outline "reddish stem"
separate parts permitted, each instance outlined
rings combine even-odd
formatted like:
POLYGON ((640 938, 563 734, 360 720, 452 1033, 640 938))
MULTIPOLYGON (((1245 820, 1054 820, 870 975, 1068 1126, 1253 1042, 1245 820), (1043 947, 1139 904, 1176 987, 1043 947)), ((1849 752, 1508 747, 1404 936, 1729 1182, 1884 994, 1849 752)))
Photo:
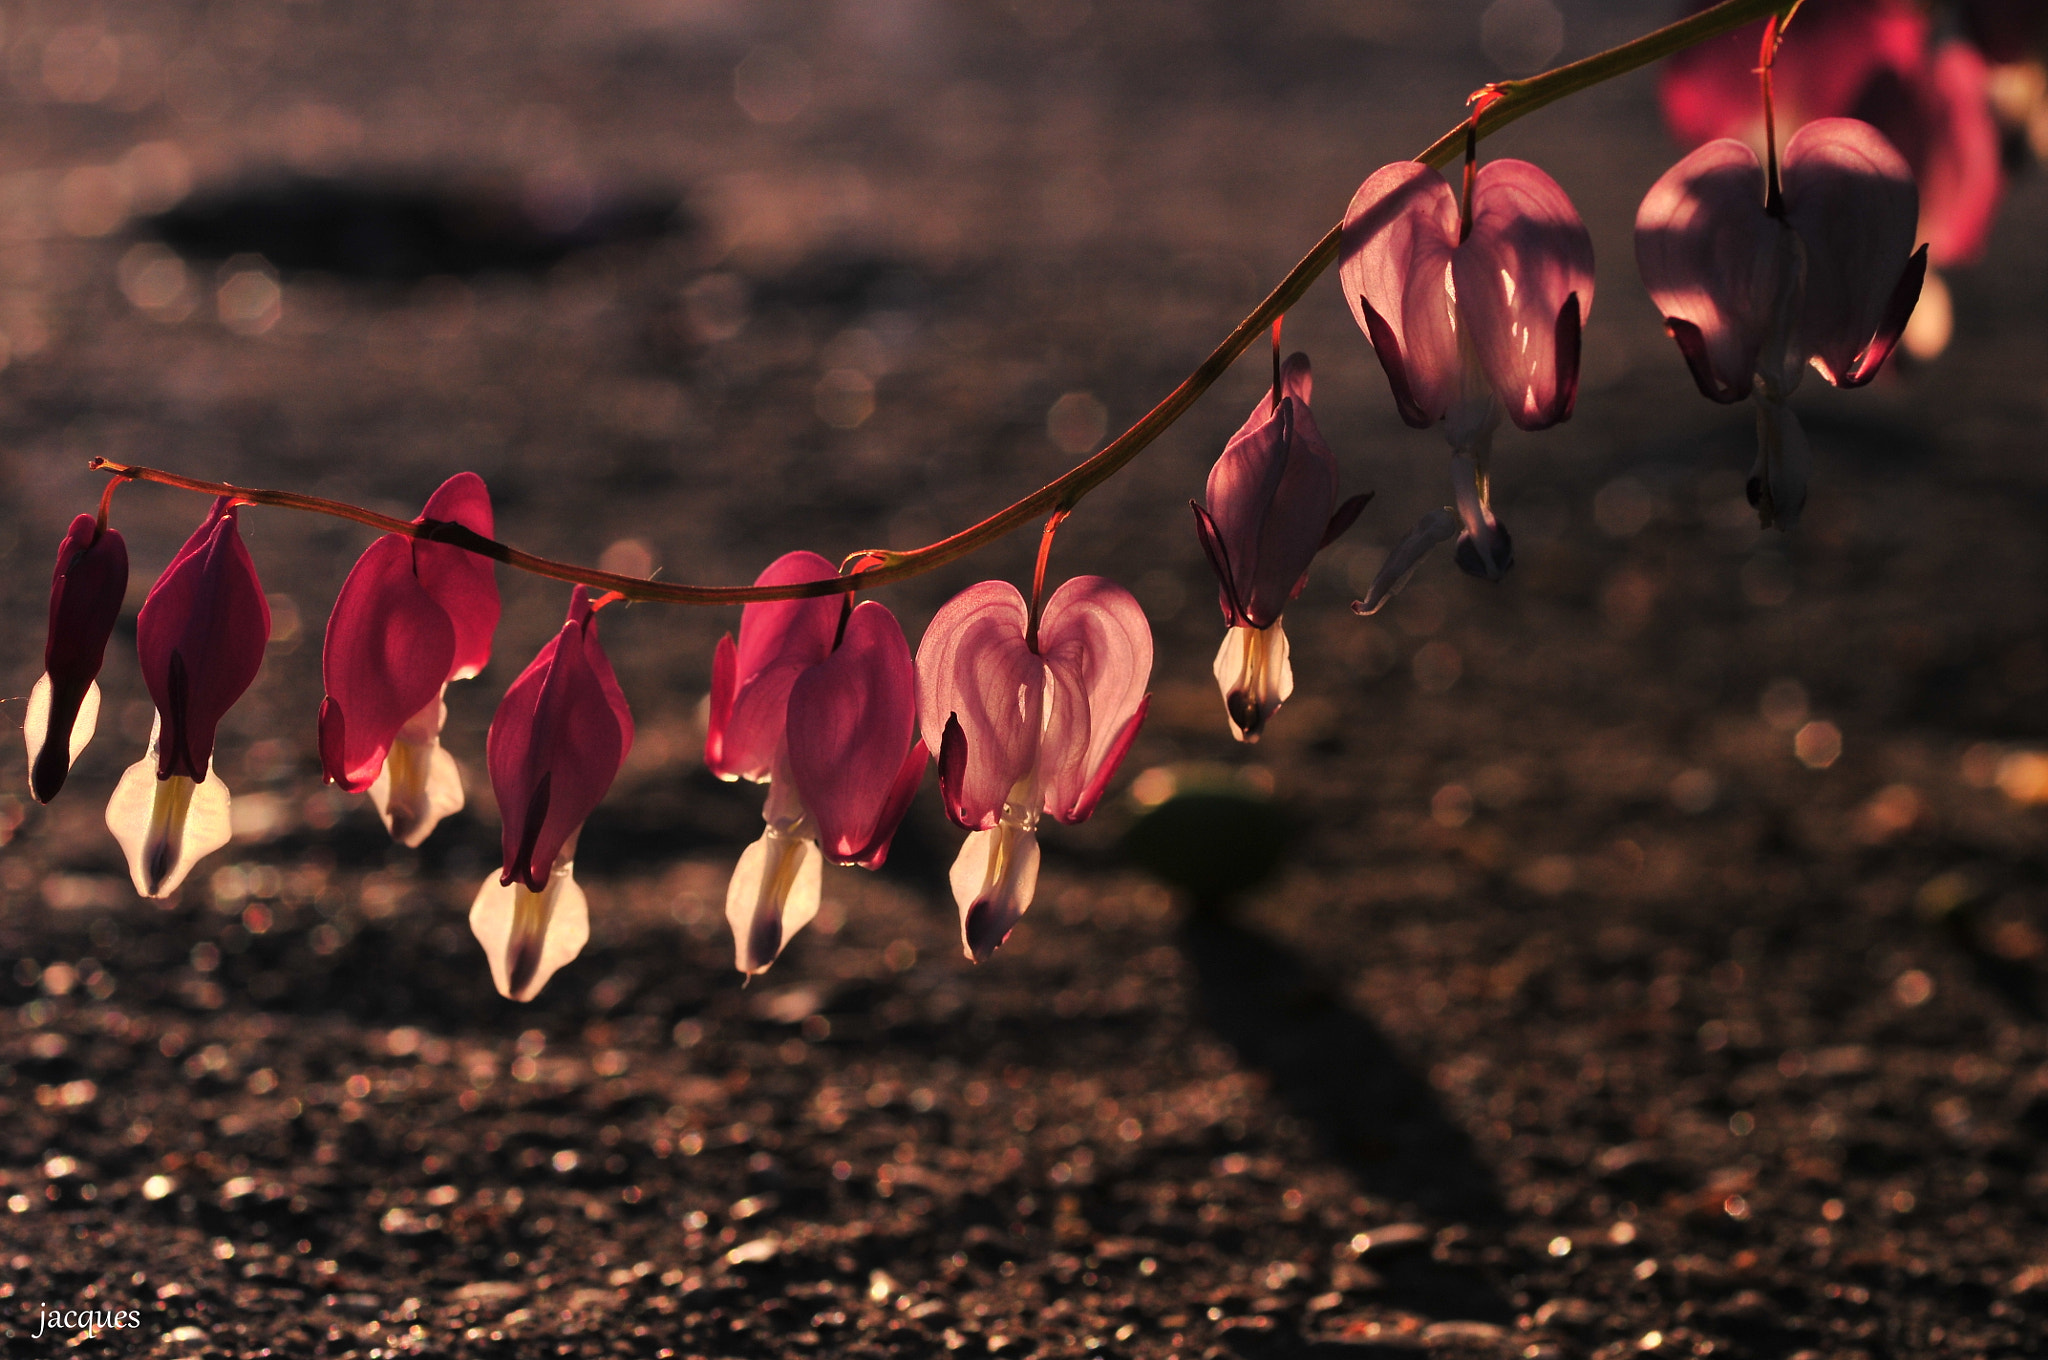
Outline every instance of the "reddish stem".
POLYGON ((1063 507, 1054 511, 1047 521, 1042 533, 1034 571, 1027 632, 1027 647, 1035 655, 1039 653, 1039 629, 1044 597, 1044 589, 1051 548, 1058 529, 1072 509, 1063 507))

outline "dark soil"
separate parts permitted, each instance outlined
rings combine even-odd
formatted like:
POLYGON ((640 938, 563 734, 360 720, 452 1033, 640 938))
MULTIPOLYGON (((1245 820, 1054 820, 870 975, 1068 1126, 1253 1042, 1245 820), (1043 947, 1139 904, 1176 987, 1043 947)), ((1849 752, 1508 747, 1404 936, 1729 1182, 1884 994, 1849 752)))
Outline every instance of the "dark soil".
MULTIPOLYGON (((498 999, 464 913, 498 849, 481 742, 496 696, 562 617, 559 586, 509 578, 496 663, 450 698, 473 805, 417 854, 390 846, 367 807, 316 783, 319 629, 363 532, 272 510, 242 516, 279 621, 265 673, 225 726, 219 757, 244 833, 162 907, 131 895, 100 807, 149 731, 128 622, 110 654, 101 732, 53 808, 28 806, 18 745, 0 764, 0 1321, 8 1353, 191 1356, 1392 1356, 1975 1356, 2039 1354, 2048 1320, 2048 665, 2042 181, 2019 181, 1985 264, 1958 275, 1951 351, 1860 392, 1801 391, 1819 462, 1806 526, 1762 534, 1742 499, 1749 416, 1700 401, 1633 276, 1633 205, 1670 156, 1640 76, 1531 118, 1498 146, 1542 161, 1578 199, 1602 260, 1579 416, 1551 433, 1503 438, 1497 486, 1521 564, 1496 588, 1434 560, 1381 618, 1347 612, 1387 546, 1445 491, 1441 442, 1404 427, 1331 282, 1288 321, 1317 363, 1316 411, 1354 489, 1380 494, 1288 614, 1300 689, 1258 748, 1234 746, 1207 670, 1222 627, 1184 503, 1267 379, 1257 356, 1070 523, 1055 566, 1128 581, 1158 629, 1153 718, 1129 764, 1235 791, 1146 824, 1129 799, 1048 842, 1040 901, 993 963, 964 963, 943 875, 959 839, 926 792, 883 873, 832 872, 826 914, 751 988, 740 987, 722 917, 724 876, 758 826, 759 793, 704 774, 698 712, 725 612, 608 611, 603 623, 641 738, 579 850, 594 940, 529 1007, 498 999), (137 1326, 36 1340, 42 1310, 137 1310, 137 1326), (1210 889, 1279 848, 1277 871, 1234 897, 1210 889)), ((1328 225, 1366 172, 1433 139, 1494 69, 1472 3, 874 2, 824 7, 685 0, 440 6, 217 3, 10 13, 0 148, 0 536, 12 695, 35 679, 52 545, 98 492, 89 455, 349 498, 406 515, 458 468, 490 481, 503 537, 533 550, 701 582, 742 581, 783 550, 915 545, 967 524, 1071 462, 1046 431, 1062 394, 1089 392, 1119 428, 1168 390, 1328 225), (182 163, 214 216, 183 275, 160 245, 182 163), (277 221, 277 186, 318 182, 317 232, 277 221), (257 253, 290 243, 274 318, 257 253)), ((204 506, 146 486, 115 498, 142 593, 204 506)), ((885 595, 913 635, 952 589, 1029 568, 1030 535, 885 595)), ((1572 2, 1565 56, 1630 37, 1665 6, 1572 2)))

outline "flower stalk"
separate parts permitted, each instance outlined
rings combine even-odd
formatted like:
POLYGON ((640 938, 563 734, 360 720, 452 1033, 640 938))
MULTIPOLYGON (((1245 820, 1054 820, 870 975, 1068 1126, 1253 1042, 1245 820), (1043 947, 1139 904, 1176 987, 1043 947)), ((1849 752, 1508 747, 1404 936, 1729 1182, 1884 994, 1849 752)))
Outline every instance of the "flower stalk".
MULTIPOLYGON (((230 495, 237 503, 280 507, 348 519, 382 531, 448 544, 529 573, 616 593, 627 601, 719 606, 819 597, 911 579, 957 560, 1048 514, 1069 512, 1090 492, 1112 477, 1170 427, 1226 372, 1253 342, 1283 316, 1338 258, 1343 235, 1341 222, 1322 237, 1255 309, 1169 394, 1115 440, 1056 479, 971 527, 912 550, 872 549, 860 555, 867 569, 819 580, 764 586, 703 586, 646 580, 539 557, 451 523, 402 521, 344 502, 297 493, 240 487, 95 457, 88 466, 122 480, 147 481, 215 496, 230 495)), ((1784 20, 1799 0, 1725 0, 1721 3, 1624 44, 1529 78, 1490 85, 1472 113, 1414 158, 1439 170, 1490 134, 1541 108, 1769 15, 1784 20)))

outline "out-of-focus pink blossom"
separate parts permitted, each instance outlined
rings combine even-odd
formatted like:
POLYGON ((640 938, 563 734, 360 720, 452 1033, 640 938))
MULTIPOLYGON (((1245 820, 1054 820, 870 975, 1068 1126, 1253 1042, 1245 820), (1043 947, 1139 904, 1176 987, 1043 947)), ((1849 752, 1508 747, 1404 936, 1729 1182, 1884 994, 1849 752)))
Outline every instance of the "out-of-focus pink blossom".
MULTIPOLYGON (((1405 421, 1421 429, 1440 422, 1452 446, 1459 565, 1470 574, 1498 580, 1512 564, 1512 540, 1491 507, 1488 463, 1492 435, 1503 413, 1522 429, 1540 430, 1570 417, 1577 393, 1581 331, 1594 299, 1591 238, 1568 196, 1545 172, 1523 161, 1498 160, 1479 166, 1472 182, 1469 221, 1462 220, 1458 196, 1437 172, 1417 162, 1383 166, 1360 187, 1345 216, 1339 276, 1354 317, 1373 345, 1405 421)), ((1399 579, 1383 575, 1356 609, 1372 613, 1395 591, 1399 579)), ((1394 555, 1408 563, 1434 539, 1416 539, 1394 555)))
POLYGON ((124 540, 117 531, 102 527, 90 513, 74 518, 58 550, 50 597, 44 673, 31 692, 24 726, 31 791, 37 801, 48 804, 62 788, 70 768, 95 731, 100 699, 96 678, 125 595, 129 564, 124 540))
POLYGON ((270 610, 250 557, 239 535, 235 504, 226 495, 215 500, 204 522, 184 544, 148 594, 137 620, 138 650, 144 679, 156 710, 156 723, 145 758, 125 773, 108 805, 107 823, 126 852, 133 881, 142 896, 163 897, 175 890, 195 862, 229 840, 229 793, 210 769, 218 723, 253 681, 261 665, 270 630, 270 610))
POLYGON ((984 962, 1006 939, 1034 896, 1039 859, 1035 830, 1042 813, 1070 825, 1091 815, 1143 723, 1153 648, 1149 626, 1130 592, 1101 577, 1081 576, 1064 583, 1045 603, 1033 646, 1028 604, 1008 582, 984 581, 960 593, 938 611, 919 645, 918 711, 924 742, 938 757, 942 795, 949 817, 972 832, 950 872, 968 958, 984 962))
POLYGON ((1918 201, 1910 172, 1900 154, 1872 126, 1852 119, 1823 119, 1806 125, 1787 143, 1782 166, 1782 203, 1769 201, 1765 167, 1745 144, 1725 138, 1694 150, 1656 182, 1640 206, 1635 243, 1641 274, 1703 394, 1726 403, 1757 393, 1761 451, 1750 491, 1766 523, 1795 524, 1805 499, 1808 447, 1795 415, 1784 404, 1809 363, 1833 385, 1854 388, 1870 381, 1895 346, 1918 297, 1928 251, 1912 251, 1918 201))
POLYGON ((1298 352, 1285 361, 1276 391, 1265 396, 1213 466, 1206 485, 1206 505, 1193 505, 1198 536, 1219 581, 1220 604, 1229 631, 1214 667, 1234 733, 1240 741, 1256 741, 1265 723, 1292 692, 1292 677, 1281 619, 1286 604, 1302 590, 1313 556, 1347 530, 1372 496, 1368 492, 1337 505, 1337 464, 1309 409, 1312 378, 1308 357, 1298 352))
MULTIPOLYGON (((750 604, 743 610, 739 636, 722 638, 715 653, 706 748, 707 766, 722 778, 768 782, 764 835, 743 853, 728 887, 727 916, 734 933, 736 967, 751 976, 769 967, 789 940, 817 915, 824 861, 878 869, 922 777, 927 757, 916 739, 916 689, 911 652, 893 613, 871 600, 847 609, 843 595, 750 604)), ((812 552, 793 552, 770 564, 755 584, 772 585, 829 579, 836 574, 828 561, 812 552)))
MULTIPOLYGON (((1905 157, 1920 185, 1920 234, 1936 267, 1971 263, 1981 255, 2003 191, 1998 132, 1989 102, 1986 64, 1978 51, 1962 41, 1933 42, 1933 23, 1925 7, 1908 0, 1806 0, 1786 31, 1772 68, 1775 116, 1779 137, 1820 118, 1853 117, 1873 124, 1905 157)), ((1678 53, 1665 66, 1658 89, 1668 127, 1683 146, 1695 147, 1720 138, 1734 138, 1762 150, 1765 125, 1756 70, 1764 25, 1761 21, 1678 53)))
POLYGON ((575 846, 582 826, 610 788, 630 749, 634 735, 633 718, 597 635, 596 610, 585 587, 574 589, 566 623, 508 689, 494 717, 487 742, 489 771, 503 820, 502 871, 487 878, 473 903, 469 923, 490 961, 498 991, 512 1000, 531 1000, 557 969, 575 957, 588 939, 587 902, 572 876, 575 846))
MULTIPOLYGON (((393 837, 408 845, 419 845, 441 819, 463 807, 462 781, 453 759, 439 746, 448 683, 477 675, 487 663, 501 607, 490 560, 446 543, 388 533, 369 546, 344 583, 327 625, 323 655, 324 698, 319 715, 320 752, 325 776, 348 792, 369 792, 393 837)), ((456 524, 483 538, 493 535, 493 514, 483 480, 466 471, 449 479, 432 495, 417 522, 456 524)))

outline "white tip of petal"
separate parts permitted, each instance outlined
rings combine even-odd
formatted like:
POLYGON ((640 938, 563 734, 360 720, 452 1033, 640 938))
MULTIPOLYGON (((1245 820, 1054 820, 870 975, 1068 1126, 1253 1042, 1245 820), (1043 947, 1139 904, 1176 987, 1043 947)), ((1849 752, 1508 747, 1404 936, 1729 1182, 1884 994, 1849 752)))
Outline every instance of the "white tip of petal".
POLYGON ((387 830, 397 842, 411 848, 419 847, 443 818, 460 811, 466 803, 459 765, 434 736, 420 743, 401 736, 391 747, 383 767, 368 792, 387 830))
POLYGON ((496 872, 486 878, 473 903, 469 919, 474 936, 487 953, 497 991, 508 999, 524 1002, 534 998, 557 970, 578 956, 589 940, 587 900, 572 876, 573 862, 565 857, 556 861, 544 892, 535 894, 522 883, 502 884, 496 872))
POLYGON ((1267 721, 1291 695, 1293 688, 1289 642, 1279 621, 1263 631, 1239 624, 1229 630, 1211 668, 1223 697, 1233 734, 1240 742, 1256 743, 1267 721))
POLYGON ((782 835, 771 829, 744 851, 729 883, 726 915, 735 939, 735 968, 749 976, 767 970, 790 939, 818 914, 821 895, 823 857, 817 842, 808 838, 782 835))
MULTIPOLYGON (((47 742, 52 706, 53 687, 49 675, 45 674, 38 679, 30 694, 24 724, 28 769, 34 771, 47 742)), ((97 682, 92 682, 83 698, 69 734, 66 767, 74 763, 95 732, 101 697, 97 682)))
POLYGON ((149 754, 124 772, 107 807, 106 823, 125 853, 135 890, 145 898, 166 898, 176 891, 196 862, 227 844, 231 838, 230 795, 224 784, 210 772, 202 783, 180 775, 158 780, 154 741, 149 754))
POLYGON ((985 962, 1005 941, 1034 898, 1041 855, 1035 833, 1004 821, 995 827, 971 833, 950 870, 949 881, 961 913, 963 950, 973 962, 985 962))

